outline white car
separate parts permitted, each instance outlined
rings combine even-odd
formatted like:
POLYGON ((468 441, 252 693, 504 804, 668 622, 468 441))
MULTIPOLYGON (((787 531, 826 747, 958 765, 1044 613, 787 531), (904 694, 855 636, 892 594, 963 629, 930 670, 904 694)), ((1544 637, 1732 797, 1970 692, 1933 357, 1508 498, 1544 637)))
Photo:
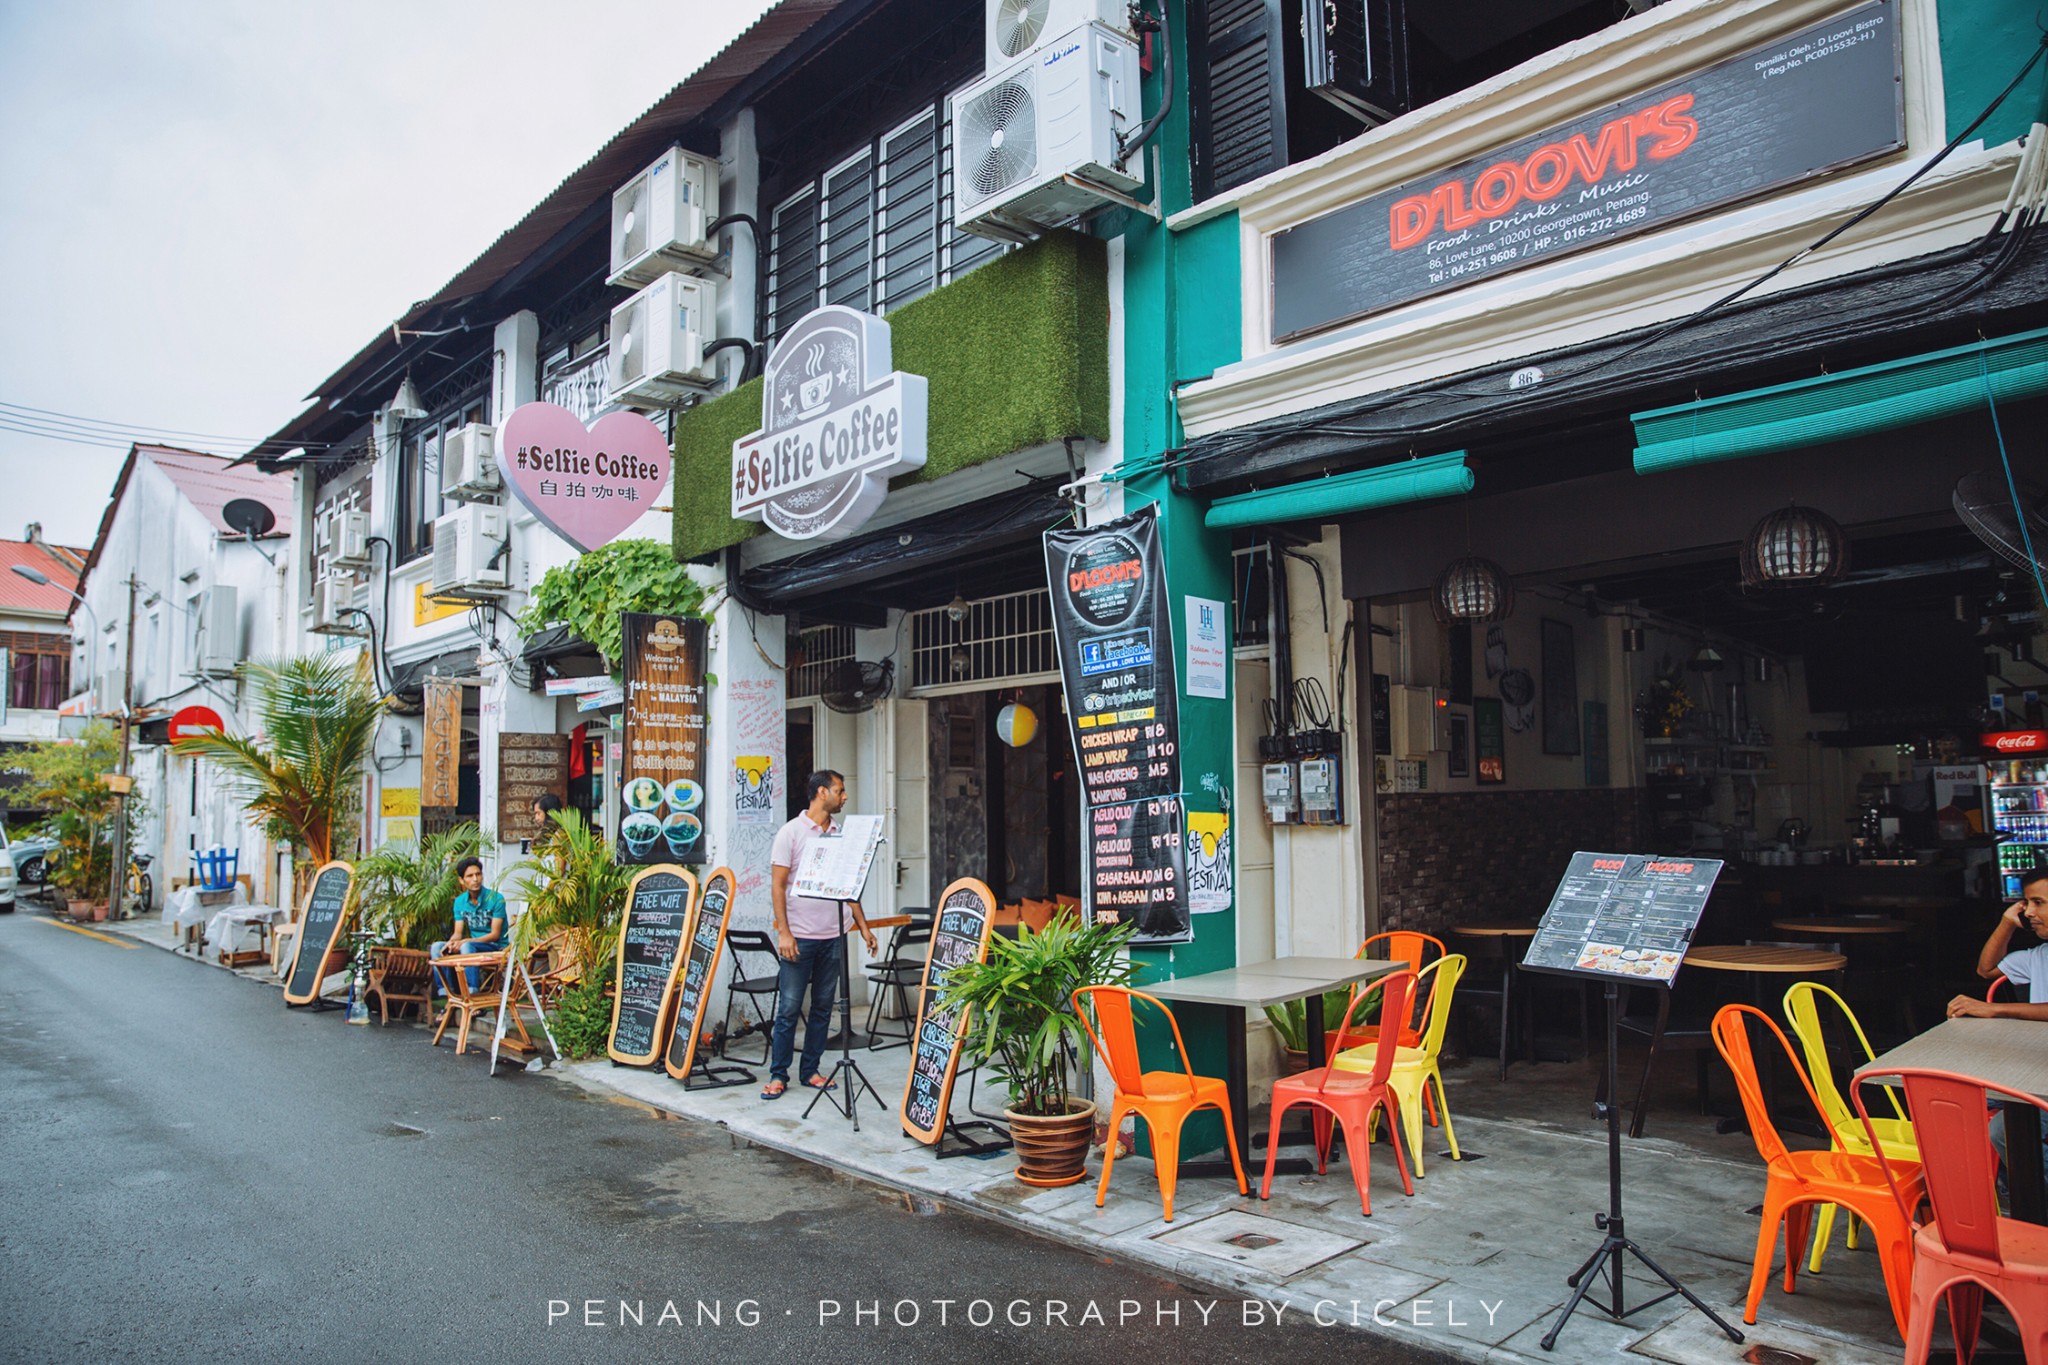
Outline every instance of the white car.
POLYGON ((0 827, 0 913, 12 913, 16 907, 17 877, 11 849, 4 827, 0 827))

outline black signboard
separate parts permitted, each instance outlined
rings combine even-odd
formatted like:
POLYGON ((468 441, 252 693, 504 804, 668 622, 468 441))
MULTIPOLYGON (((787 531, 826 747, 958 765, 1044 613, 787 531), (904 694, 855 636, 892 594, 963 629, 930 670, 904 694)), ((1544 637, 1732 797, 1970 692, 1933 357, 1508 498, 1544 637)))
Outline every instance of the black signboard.
POLYGON ((1136 923, 1139 941, 1183 941, 1191 929, 1182 800, 1174 795, 1121 804, 1092 807, 1086 812, 1089 901, 1098 922, 1136 923))
POLYGON ((696 1062, 695 1055, 710 986, 716 975, 732 906, 735 877, 729 868, 720 867, 706 878, 699 898, 678 989, 675 1026, 669 1041, 664 1066, 671 1076, 687 1081, 696 1062))
POLYGON ((1079 755, 1085 805, 1095 806, 1181 792, 1177 718, 1177 670, 1155 505, 1090 530, 1054 530, 1044 536, 1056 638, 1075 752, 1079 755))
POLYGON ((1624 854, 1576 852, 1521 963, 1526 968, 1669 986, 1690 944, 1722 864, 1721 860, 1624 854))
POLYGON ((617 952, 616 995, 607 1052, 615 1063, 648 1065, 660 1054, 659 1032, 677 977, 697 886, 694 876, 677 866, 655 866, 636 875, 631 884, 617 952))
POLYGON ((1499 274, 1656 228, 1905 146, 1897 0, 1875 1, 1588 115, 1275 234, 1271 247, 1273 338, 1281 341, 1499 274))
POLYGON ((339 859, 322 865, 316 872, 303 905, 296 932, 294 961, 283 995, 288 1006, 308 1005, 318 998, 327 962, 343 931, 351 897, 353 866, 339 859))
POLYGON ((624 732, 620 773, 622 809, 617 846, 619 861, 631 864, 701 864, 706 856, 705 826, 706 622, 694 618, 623 612, 624 732))
POLYGON ((920 994, 912 1064, 900 1110, 900 1122, 905 1132, 923 1144, 937 1145, 944 1136, 959 1055, 969 1021, 964 1011, 952 1010, 942 998, 947 976, 959 964, 984 960, 995 909, 994 895, 984 883, 967 877, 947 886, 935 918, 924 982, 920 994))

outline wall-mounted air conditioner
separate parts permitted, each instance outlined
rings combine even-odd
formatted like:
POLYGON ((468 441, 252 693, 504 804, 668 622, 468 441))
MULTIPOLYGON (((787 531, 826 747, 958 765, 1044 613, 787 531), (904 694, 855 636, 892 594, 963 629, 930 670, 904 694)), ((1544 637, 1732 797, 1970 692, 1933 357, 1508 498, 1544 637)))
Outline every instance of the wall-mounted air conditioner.
POLYGON ((197 666, 200 672, 216 676, 232 674, 243 656, 240 639, 240 617, 237 588, 227 585, 215 585, 205 596, 200 621, 199 655, 197 666))
POLYGON ((1135 157, 1129 170, 1115 169, 1119 138, 1141 122, 1139 53, 1132 39, 1096 23, 1061 35, 1029 56, 951 98, 950 109, 955 134, 954 221, 959 230, 1010 240, 1057 226, 1113 201, 1091 185, 1126 195, 1142 186, 1142 162, 1135 157))
POLYGON ((436 518, 433 525, 431 594, 497 594, 505 591, 508 581, 509 552, 504 511, 496 506, 470 504, 436 518))
POLYGON ((675 146, 613 193, 609 284, 632 287, 649 284, 671 270, 701 268, 720 254, 705 232, 710 221, 716 217, 718 198, 718 167, 715 162, 685 152, 675 146))
POLYGON ((497 463, 494 426, 478 423, 469 423, 447 435, 443 441, 440 458, 441 490, 445 497, 461 500, 476 500, 494 498, 502 485, 497 463))
POLYGON ((705 361, 703 347, 717 310, 716 286, 707 280, 671 272, 662 276, 611 312, 608 398, 614 403, 659 407, 715 388, 719 382, 714 367, 705 361))
POLYGON ((326 521, 328 536, 327 550, 333 566, 352 569, 369 567, 371 560, 371 527, 368 513, 355 507, 335 510, 326 521))
POLYGON ((334 575, 319 580, 314 587, 314 619, 310 629, 313 633, 355 635, 366 633, 364 618, 356 609, 356 586, 352 576, 334 575))
POLYGON ((1133 31, 1128 0, 986 0, 985 40, 985 72, 998 72, 1043 49, 1051 40, 1091 22, 1128 34, 1133 31))

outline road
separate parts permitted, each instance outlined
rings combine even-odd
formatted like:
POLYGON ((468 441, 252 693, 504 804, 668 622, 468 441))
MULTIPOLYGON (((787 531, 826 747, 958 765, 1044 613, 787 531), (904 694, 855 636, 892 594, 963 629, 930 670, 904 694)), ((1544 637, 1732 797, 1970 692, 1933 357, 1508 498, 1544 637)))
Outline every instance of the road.
POLYGON ((904 1197, 732 1139, 723 1129, 664 1118, 540 1073, 487 1076, 480 1058, 429 1048, 422 1029, 347 1027, 337 1014, 287 1011, 276 990, 147 946, 126 946, 57 925, 25 904, 0 926, 0 1360, 519 1361, 690 1359, 749 1361, 1093 1361, 1130 1352, 1171 1355, 1177 1365, 1265 1357, 1416 1361, 1417 1354, 1355 1331, 1271 1318, 1247 1326, 1243 1298, 1194 1290, 964 1214, 909 1208, 904 1197))

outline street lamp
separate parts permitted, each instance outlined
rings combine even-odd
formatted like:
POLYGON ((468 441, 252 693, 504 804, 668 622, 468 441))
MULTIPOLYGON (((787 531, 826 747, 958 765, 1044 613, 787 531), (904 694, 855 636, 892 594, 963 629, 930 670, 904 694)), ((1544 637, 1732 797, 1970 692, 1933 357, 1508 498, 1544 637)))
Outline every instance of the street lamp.
MULTIPOLYGON (((100 630, 96 615, 83 597, 76 592, 53 582, 47 575, 27 565, 15 564, 10 566, 14 573, 40 586, 54 586, 68 595, 84 609, 91 623, 95 638, 100 630)), ((88 667, 89 688, 96 690, 97 683, 96 650, 88 646, 84 651, 88 667)))

